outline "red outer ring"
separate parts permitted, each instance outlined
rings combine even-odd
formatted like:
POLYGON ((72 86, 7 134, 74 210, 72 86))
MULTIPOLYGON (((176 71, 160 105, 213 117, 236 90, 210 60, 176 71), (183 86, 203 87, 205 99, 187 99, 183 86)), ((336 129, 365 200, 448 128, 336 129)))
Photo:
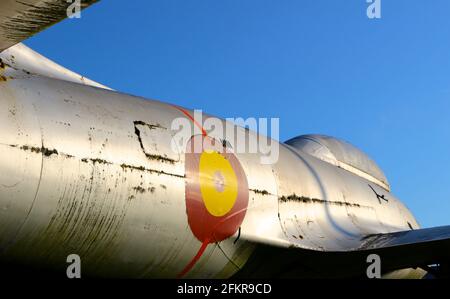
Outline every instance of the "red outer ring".
POLYGON ((244 220, 248 204, 249 195, 247 178, 241 165, 235 155, 227 150, 220 142, 208 136, 195 135, 191 137, 187 145, 185 157, 185 163, 186 183, 185 187, 186 205, 189 226, 197 239, 201 242, 213 243, 221 241, 228 238, 236 233, 244 220), (206 150, 213 150, 218 152, 227 159, 235 172, 238 183, 238 189, 236 202, 230 211, 226 214, 220 217, 213 216, 207 210, 202 197, 200 189, 199 176, 199 167, 200 153, 195 153, 194 149, 202 149, 202 152, 206 150))

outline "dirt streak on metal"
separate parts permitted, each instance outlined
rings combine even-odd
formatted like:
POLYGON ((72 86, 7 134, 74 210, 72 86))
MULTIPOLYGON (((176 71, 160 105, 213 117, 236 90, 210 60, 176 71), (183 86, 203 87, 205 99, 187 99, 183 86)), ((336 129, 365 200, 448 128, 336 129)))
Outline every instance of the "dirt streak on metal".
MULTIPOLYGON (((38 154, 42 153, 45 157, 49 157, 53 155, 63 155, 69 158, 76 158, 72 155, 67 154, 57 151, 59 150, 43 147, 39 147, 26 145, 20 146, 12 144, 11 143, 10 147, 18 147, 22 150, 32 152, 38 154)), ((181 178, 185 178, 185 176, 166 172, 161 170, 150 169, 143 166, 137 166, 123 163, 119 166, 124 170, 129 170, 133 171, 134 170, 152 173, 160 175, 164 175, 181 178)), ((81 162, 85 163, 102 164, 111 165, 115 165, 115 163, 103 159, 97 158, 81 158, 81 162)))
POLYGON ((266 190, 253 189, 249 189, 249 191, 251 191, 257 194, 264 195, 274 195, 272 194, 266 190))
POLYGON ((175 164, 176 161, 172 159, 159 155, 151 154, 147 153, 144 146, 141 135, 141 131, 139 130, 138 126, 146 126, 151 130, 158 129, 156 128, 163 129, 167 129, 158 124, 156 125, 148 124, 142 121, 134 121, 134 125, 135 133, 138 139, 141 148, 146 157, 151 160, 154 160, 162 162, 166 162, 171 164, 175 164))
POLYGON ((282 202, 289 202, 291 201, 305 203, 310 203, 329 204, 342 206, 359 207, 364 207, 359 204, 354 203, 350 203, 343 201, 331 201, 314 198, 312 198, 304 196, 297 196, 295 193, 291 195, 286 196, 282 196, 278 199, 282 202))
MULTIPOLYGON (((8 18, 6 22, 0 24, 0 28, 4 33, 4 37, 10 41, 15 42, 21 41, 56 23, 61 20, 67 18, 67 11, 71 3, 62 0, 60 1, 50 1, 42 1, 39 6, 20 1, 15 1, 23 7, 18 14, 12 17, 8 18)), ((83 8, 97 2, 97 0, 83 0, 81 3, 83 8)))
POLYGON ((58 151, 54 149, 49 149, 43 146, 41 147, 36 147, 25 145, 24 145, 20 147, 21 150, 30 151, 36 153, 41 153, 45 156, 48 157, 54 154, 57 155, 58 155, 58 151))
MULTIPOLYGON (((58 194, 58 199, 56 210, 44 232, 38 240, 39 248, 51 248, 40 254, 50 257, 55 254, 60 254, 65 250, 74 249, 88 262, 90 270, 94 270, 107 253, 108 250, 112 250, 114 243, 117 238, 129 207, 131 203, 122 196, 120 191, 106 192, 107 186, 95 182, 101 182, 110 172, 106 171, 107 165, 101 164, 96 167, 85 166, 83 174, 74 180, 74 172, 61 170, 61 180, 55 183, 55 189, 58 194), (90 175, 85 176, 86 172, 90 172, 90 175)), ((68 160, 53 159, 51 163, 66 164, 68 160)), ((116 170, 119 178, 122 172, 116 170)), ((75 159, 71 163, 78 163, 75 159)))

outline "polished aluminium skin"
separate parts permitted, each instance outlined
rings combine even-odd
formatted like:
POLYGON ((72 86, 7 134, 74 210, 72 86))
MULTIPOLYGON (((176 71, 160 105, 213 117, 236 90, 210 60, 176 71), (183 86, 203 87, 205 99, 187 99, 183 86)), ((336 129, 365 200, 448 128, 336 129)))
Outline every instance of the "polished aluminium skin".
MULTIPOLYGON (((244 171, 248 185, 248 204, 240 228, 234 235, 219 242, 210 242, 201 253, 202 242, 192 233, 186 210, 186 190, 185 147, 173 152, 171 141, 175 133, 171 128, 172 121, 193 112, 173 105, 123 94, 64 69, 20 44, 0 53, 0 131, 0 260, 57 269, 66 267, 66 256, 77 253, 81 258, 83 274, 92 276, 150 278, 155 277, 228 278, 239 272, 260 245, 303 250, 334 252, 359 250, 366 235, 416 229, 420 227, 410 212, 390 191, 389 183, 373 162, 350 145, 347 156, 362 158, 353 165, 333 156, 321 142, 327 140, 338 145, 346 145, 338 140, 315 135, 301 137, 279 145, 279 160, 273 165, 260 164, 260 154, 234 153, 244 171)), ((420 274, 418 269, 396 272, 398 277, 420 274)), ((246 134, 257 134, 236 126, 246 134)), ((220 141, 223 136, 210 136, 220 141)))

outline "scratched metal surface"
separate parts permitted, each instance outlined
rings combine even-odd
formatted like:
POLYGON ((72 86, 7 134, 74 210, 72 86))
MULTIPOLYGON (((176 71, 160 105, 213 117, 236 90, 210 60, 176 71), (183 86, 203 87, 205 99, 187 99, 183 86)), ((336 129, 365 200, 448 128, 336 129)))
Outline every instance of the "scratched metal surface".
MULTIPOLYGON (((67 18, 67 9, 70 4, 65 0, 2 0, 0 3, 0 51, 4 50, 30 37, 44 29, 66 18, 67 18)), ((94 3, 98 0, 81 0, 82 7, 83 9, 94 3)))
MULTIPOLYGON (((64 267, 67 254, 78 253, 83 259, 83 271, 92 275, 130 277, 175 277, 196 254, 201 244, 192 233, 186 220, 184 146, 176 153, 169 147, 173 134, 170 128, 173 119, 185 116, 171 105, 93 87, 46 77, 2 63, 0 69, 0 259, 64 267)), ((320 251, 347 251, 361 246, 362 237, 370 234, 399 231, 419 227, 410 212, 394 195, 364 179, 285 144, 280 144, 280 158, 275 165, 262 165, 258 154, 236 154, 247 176, 249 189, 249 203, 240 232, 222 242, 210 245, 186 277, 229 277, 241 269, 259 244, 281 247, 295 247, 320 251)), ((242 133, 255 136, 254 132, 238 128, 242 133)), ((229 140, 232 145, 237 141, 229 140)))
POLYGON ((59 65, 43 56, 21 43, 17 44, 0 53, 0 59, 2 59, 3 63, 17 71, 15 75, 19 75, 22 73, 37 75, 72 82, 108 89, 110 89, 103 85, 71 71, 59 65))
POLYGON ((408 222, 414 227, 419 227, 411 214, 395 197, 377 186, 373 186, 378 192, 386 194, 390 202, 379 202, 369 186, 370 182, 325 162, 287 147, 282 147, 280 154, 282 158, 274 168, 278 180, 277 185, 279 189, 279 206, 280 220, 285 232, 286 237, 294 244, 301 247, 318 250, 335 251, 346 250, 359 244, 361 236, 377 232, 385 232, 409 229, 408 222))
MULTIPOLYGON (((114 275, 116 271, 124 276, 164 276, 179 271, 195 253, 195 240, 188 229, 184 206, 184 169, 181 157, 172 153, 168 146, 171 138, 168 128, 171 119, 180 116, 179 112, 163 104, 130 97, 124 101, 124 96, 98 89, 42 78, 10 79, 1 86, 2 101, 1 142, 2 153, 1 164, 6 166, 1 183, 1 240, 3 255, 23 260, 34 259, 49 264, 61 262, 69 252, 78 252, 84 259, 88 271, 95 274, 114 275), (113 260, 119 265, 108 264, 113 260)), ((214 261, 221 262, 227 259, 213 247, 205 254, 215 260, 207 264, 214 269, 214 261)), ((199 271, 199 275, 208 277, 210 272, 199 271)))

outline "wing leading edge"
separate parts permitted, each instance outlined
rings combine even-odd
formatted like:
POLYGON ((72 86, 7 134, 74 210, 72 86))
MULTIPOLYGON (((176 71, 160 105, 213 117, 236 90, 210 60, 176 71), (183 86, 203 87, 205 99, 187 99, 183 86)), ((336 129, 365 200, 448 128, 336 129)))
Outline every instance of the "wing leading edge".
MULTIPOLYGON (((64 0, 2 0, 0 3, 0 52, 28 38, 54 24, 68 17, 67 11, 71 3, 64 0)), ((81 10, 99 1, 97 0, 81 0, 81 10)))
POLYGON ((381 261, 381 272, 386 273, 401 269, 414 268, 421 268, 427 271, 437 270, 428 266, 438 264, 440 271, 432 273, 438 276, 449 277, 450 249, 450 226, 439 227, 383 234, 370 235, 361 239, 361 245, 357 248, 349 248, 348 251, 332 252, 307 250, 294 247, 282 248, 265 244, 259 244, 254 254, 236 277, 256 277, 260 278, 283 277, 291 278, 296 277, 323 277, 327 278, 340 277, 365 277, 368 266, 367 257, 372 254, 379 254, 381 261))

